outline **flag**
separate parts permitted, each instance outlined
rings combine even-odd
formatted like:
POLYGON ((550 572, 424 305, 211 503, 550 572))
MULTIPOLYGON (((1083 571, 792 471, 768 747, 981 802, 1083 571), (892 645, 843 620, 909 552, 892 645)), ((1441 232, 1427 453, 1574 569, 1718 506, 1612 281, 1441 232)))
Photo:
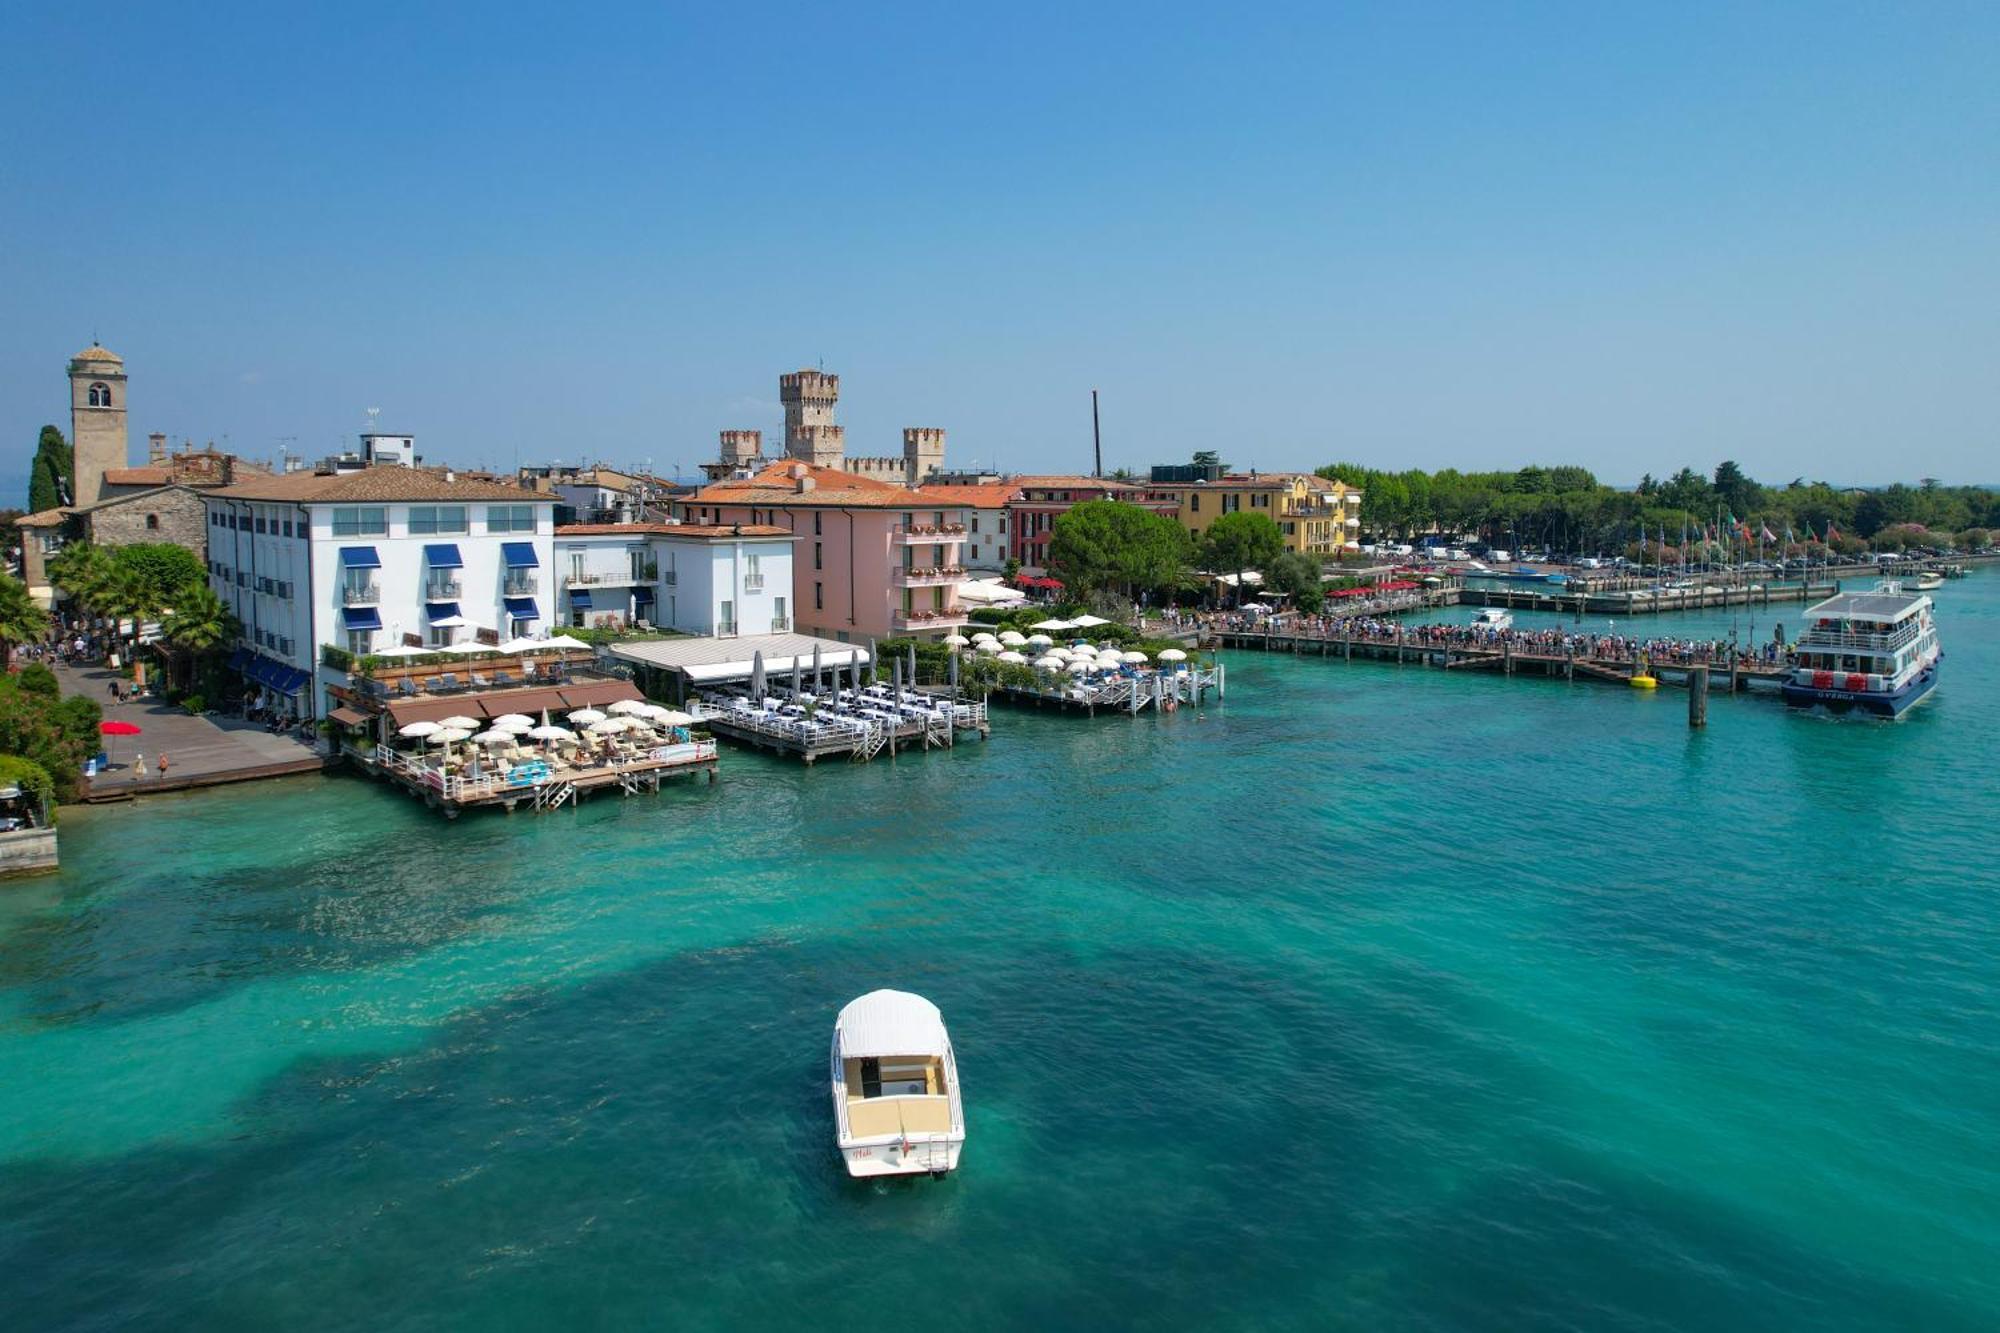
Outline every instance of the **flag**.
POLYGON ((1829 517, 1827 524, 1825 542, 1830 543, 1837 539, 1840 535, 1832 519, 1829 517))
POLYGON ((1796 541, 1794 530, 1788 522, 1784 535, 1784 539, 1788 545, 1796 541))
POLYGON ((1777 536, 1770 530, 1767 522, 1760 524, 1758 541, 1766 543, 1777 541, 1777 536))

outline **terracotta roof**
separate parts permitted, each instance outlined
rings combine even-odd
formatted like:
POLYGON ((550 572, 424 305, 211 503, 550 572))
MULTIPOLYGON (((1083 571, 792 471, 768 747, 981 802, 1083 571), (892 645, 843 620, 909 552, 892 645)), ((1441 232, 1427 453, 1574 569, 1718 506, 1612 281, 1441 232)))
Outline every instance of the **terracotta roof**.
POLYGON ((108 362, 122 365, 122 358, 98 344, 94 343, 72 359, 79 362, 88 361, 108 362))
POLYGON ((483 501, 553 504, 553 498, 515 486, 456 478, 448 480, 439 472, 390 465, 372 467, 342 475, 295 473, 252 478, 208 493, 222 499, 306 503, 461 501, 483 501))
POLYGON ((109 469, 103 474, 103 482, 112 485, 165 485, 173 479, 171 469, 159 465, 109 469))
POLYGON ((643 523, 626 523, 560 525, 555 530, 556 537, 599 535, 658 535, 702 539, 724 539, 736 537, 796 537, 791 529, 769 525, 695 524, 643 523))
POLYGON ((74 510, 62 506, 26 515, 14 521, 17 527, 52 527, 60 525, 73 514, 74 510))
POLYGON ((1107 490, 1133 490, 1144 488, 1135 483, 1103 478, 1073 475, 1041 475, 1037 476, 1017 476, 1012 480, 1015 487, 1087 489, 1096 488, 1107 490))
POLYGON ((682 503, 751 505, 777 507, 911 507, 925 502, 908 489, 844 471, 807 464, 793 459, 781 459, 748 478, 719 481, 699 490, 682 503), (814 484, 810 490, 800 491, 793 469, 801 467, 814 484))
POLYGON ((1020 494, 1020 484, 1011 482, 994 484, 936 485, 919 487, 914 493, 928 500, 977 508, 1001 508, 1020 494))

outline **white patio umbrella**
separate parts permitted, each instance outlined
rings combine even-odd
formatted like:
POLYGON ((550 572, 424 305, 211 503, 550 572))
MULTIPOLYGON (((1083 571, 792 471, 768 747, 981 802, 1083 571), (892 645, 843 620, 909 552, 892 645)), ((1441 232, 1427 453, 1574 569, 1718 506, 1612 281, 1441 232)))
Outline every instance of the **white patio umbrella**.
POLYGON ((1111 623, 1106 619, 1086 614, 1074 618, 1070 623, 1073 627, 1082 628, 1089 628, 1111 623))
POLYGON ((943 641, 946 645, 955 648, 962 648, 970 645, 972 640, 961 634, 954 633, 945 637, 943 641))
POLYGON ((526 715, 517 713, 509 713, 493 718, 489 724, 492 728, 513 731, 523 731, 535 726, 534 719, 526 715))
POLYGON ((1064 669, 1070 674, 1086 674, 1093 669, 1094 664, 1087 659, 1077 658, 1067 663, 1064 669))
POLYGON ((653 706, 642 700, 628 699, 613 702, 607 705, 604 711, 612 715, 627 714, 643 714, 653 706))
POLYGON ((639 724, 633 720, 623 717, 605 717, 588 725, 587 731, 599 734, 612 734, 625 731, 639 724))
POLYGON ((658 725, 669 727, 684 727, 694 725, 696 719, 686 712, 668 709, 661 709, 649 715, 658 725))
POLYGON ((456 715, 439 720, 438 724, 441 728, 462 730, 470 733, 476 731, 481 725, 480 719, 462 715, 456 715))
POLYGON ((972 635, 972 644, 998 643, 998 637, 991 632, 983 631, 972 635))
POLYGON ((996 660, 1016 664, 1025 664, 1028 659, 1022 654, 1015 651, 1010 650, 1001 652, 996 660))
POLYGON ((1038 633, 1027 637, 1026 642, 1029 646, 1042 647, 1051 647, 1055 641, 1048 634, 1038 633))
POLYGON ((1038 668, 1046 670, 1061 670, 1065 665, 1064 659, 1052 656, 1043 656, 1036 659, 1033 664, 1038 668))
POLYGON ((1074 655, 1071 649, 1059 646, 1051 646, 1046 649, 1044 655, 1066 661, 1074 655))
POLYGON ((548 741, 575 739, 575 733, 568 728, 557 725, 542 725, 531 728, 526 734, 534 739, 548 741))
POLYGON ((998 636, 1000 642, 1011 647, 1018 647, 1028 642, 1026 636, 1012 629, 1001 632, 998 636))
POLYGON ((485 746, 493 746, 516 743, 520 737, 512 730, 488 730, 475 734, 470 738, 473 743, 485 746))
POLYGON ((590 644, 566 635, 562 635, 535 642, 533 649, 536 651, 558 649, 591 649, 590 644))
POLYGON ((1159 655, 1159 660, 1166 662, 1186 661, 1187 655, 1185 651, 1175 648, 1171 648, 1162 651, 1159 655))
POLYGON ((1002 646, 995 640, 984 640, 977 644, 976 651, 983 654, 997 654, 1003 651, 1002 646))
POLYGON ((1121 655, 1121 660, 1128 664, 1141 664, 1150 661, 1148 654, 1142 651, 1133 650, 1125 652, 1121 655))
POLYGON ((1075 622, 1056 618, 1034 623, 1031 628, 1038 630, 1045 630, 1058 631, 1076 628, 1075 622))
POLYGON ((602 711, 592 708, 584 708, 572 711, 567 714, 567 720, 574 724, 586 726, 605 720, 607 714, 602 711))
POLYGON ((407 724, 399 729, 398 735, 405 738, 416 739, 427 737, 442 729, 439 723, 426 721, 407 724))
POLYGON ((462 728, 448 727, 441 727, 425 736, 426 744, 446 745, 470 739, 473 733, 462 728))

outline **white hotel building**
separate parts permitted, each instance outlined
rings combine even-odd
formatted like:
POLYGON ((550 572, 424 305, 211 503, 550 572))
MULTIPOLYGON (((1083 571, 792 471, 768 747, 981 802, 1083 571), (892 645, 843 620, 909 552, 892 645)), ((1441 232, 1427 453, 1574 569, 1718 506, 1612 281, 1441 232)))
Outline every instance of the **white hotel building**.
POLYGON ((323 686, 346 683, 347 671, 322 665, 321 651, 328 646, 359 655, 403 645, 438 647, 547 635, 555 627, 554 497, 494 483, 453 479, 449 474, 390 465, 337 474, 290 474, 255 478, 206 494, 210 583, 243 624, 231 664, 294 717, 321 717, 328 711, 323 686))
POLYGON ((621 523, 566 525, 556 529, 554 574, 558 626, 580 627, 644 625, 701 636, 767 635, 791 630, 794 532, 770 525, 621 523))

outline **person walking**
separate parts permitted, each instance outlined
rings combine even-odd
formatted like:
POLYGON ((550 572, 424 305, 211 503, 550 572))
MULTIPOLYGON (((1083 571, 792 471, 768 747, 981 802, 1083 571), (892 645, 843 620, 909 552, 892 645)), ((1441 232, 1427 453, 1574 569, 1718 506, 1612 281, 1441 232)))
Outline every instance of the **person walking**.
POLYGON ((134 770, 136 778, 143 779, 147 777, 147 769, 143 753, 135 753, 134 770))
POLYGON ((167 752, 162 751, 158 756, 158 777, 163 781, 167 779, 169 772, 170 758, 167 752))

